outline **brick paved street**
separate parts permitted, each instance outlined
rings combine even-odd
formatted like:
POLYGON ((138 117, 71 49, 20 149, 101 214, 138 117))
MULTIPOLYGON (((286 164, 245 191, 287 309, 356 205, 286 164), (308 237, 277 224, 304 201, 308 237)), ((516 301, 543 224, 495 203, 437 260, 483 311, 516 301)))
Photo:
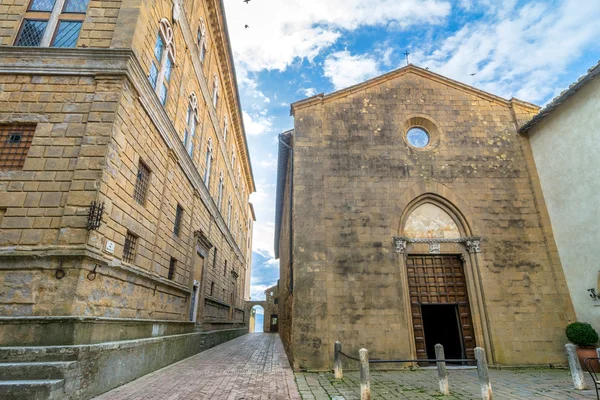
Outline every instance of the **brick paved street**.
POLYGON ((300 400, 293 374, 278 335, 257 333, 243 336, 145 376, 96 398, 96 400, 139 400, 143 399, 170 400, 212 400, 289 399, 300 400))
MULTIPOLYGON (((449 379, 451 396, 441 396, 438 390, 437 371, 429 370, 385 372, 371 371, 371 387, 373 399, 481 399, 476 370, 449 370, 449 379)), ((596 399, 595 392, 590 390, 582 391, 574 391, 568 370, 544 369, 516 369, 514 370, 490 370, 490 377, 495 399, 561 400, 576 399, 596 399)), ((344 381, 335 381, 331 373, 295 373, 298 387, 303 400, 339 399, 351 400, 360 399, 359 376, 357 372, 344 373, 344 381)))

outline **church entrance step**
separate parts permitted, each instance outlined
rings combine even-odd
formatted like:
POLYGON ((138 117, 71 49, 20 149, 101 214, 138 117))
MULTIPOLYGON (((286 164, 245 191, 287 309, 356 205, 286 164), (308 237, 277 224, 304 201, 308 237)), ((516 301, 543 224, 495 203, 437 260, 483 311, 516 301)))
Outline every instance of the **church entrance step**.
POLYGON ((17 380, 24 379, 28 380, 59 379, 65 379, 76 366, 76 361, 67 361, 65 362, 20 362, 0 363, 0 375, 1 379, 6 381, 11 380, 17 380))
POLYGON ((46 380, 16 380, 0 381, 0 398, 4 400, 52 400, 64 398, 64 394, 62 389, 65 381, 61 379, 48 379, 46 380))

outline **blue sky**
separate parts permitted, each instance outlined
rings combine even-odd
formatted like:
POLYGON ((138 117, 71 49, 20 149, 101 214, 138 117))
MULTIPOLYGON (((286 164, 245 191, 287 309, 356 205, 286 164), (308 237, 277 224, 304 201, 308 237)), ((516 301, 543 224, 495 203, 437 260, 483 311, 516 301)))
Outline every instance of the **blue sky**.
POLYGON ((251 198, 257 214, 253 244, 252 299, 264 298, 264 290, 278 281, 278 262, 273 259, 277 134, 293 127, 289 104, 317 93, 334 91, 406 65, 404 51, 410 52, 409 62, 505 98, 514 97, 541 105, 545 104, 576 80, 600 60, 600 0, 552 0, 538 1, 490 0, 251 0, 248 5, 239 0, 225 0, 225 4, 246 128, 257 188, 251 198))

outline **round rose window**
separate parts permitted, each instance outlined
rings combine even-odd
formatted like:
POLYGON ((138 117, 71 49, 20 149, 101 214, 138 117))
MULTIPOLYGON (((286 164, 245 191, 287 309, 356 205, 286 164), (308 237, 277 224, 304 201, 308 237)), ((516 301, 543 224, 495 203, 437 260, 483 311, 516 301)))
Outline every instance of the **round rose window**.
POLYGON ((429 144, 430 140, 429 134, 423 128, 414 127, 409 129, 406 136, 408 143, 412 146, 416 148, 424 148, 429 144))

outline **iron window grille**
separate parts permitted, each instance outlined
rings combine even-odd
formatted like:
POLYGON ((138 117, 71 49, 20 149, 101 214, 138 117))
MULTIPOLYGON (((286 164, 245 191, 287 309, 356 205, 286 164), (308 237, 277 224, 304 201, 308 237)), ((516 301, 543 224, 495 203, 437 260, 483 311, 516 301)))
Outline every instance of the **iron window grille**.
POLYGON ((88 6, 89 0, 31 0, 15 42, 15 46, 42 47, 74 47, 76 46, 88 6))
POLYGON ((176 210, 174 225, 174 229, 173 231, 176 236, 179 236, 181 231, 181 224, 182 220, 183 212, 184 211, 181 205, 178 204, 176 210))
POLYGON ((22 170, 32 141, 35 130, 35 125, 0 125, 0 171, 22 170))
POLYGON ((169 280, 173 280, 175 276, 175 273, 177 261, 175 258, 171 257, 170 262, 168 274, 168 278, 169 280))
POLYGON ((128 231, 125 240, 123 254, 123 261, 124 261, 133 265, 136 253, 136 249, 138 237, 132 233, 128 231))
POLYGON ((140 159, 138 167, 138 172, 135 185, 133 197, 139 204, 144 205, 146 200, 147 192, 149 184, 151 171, 140 159))

